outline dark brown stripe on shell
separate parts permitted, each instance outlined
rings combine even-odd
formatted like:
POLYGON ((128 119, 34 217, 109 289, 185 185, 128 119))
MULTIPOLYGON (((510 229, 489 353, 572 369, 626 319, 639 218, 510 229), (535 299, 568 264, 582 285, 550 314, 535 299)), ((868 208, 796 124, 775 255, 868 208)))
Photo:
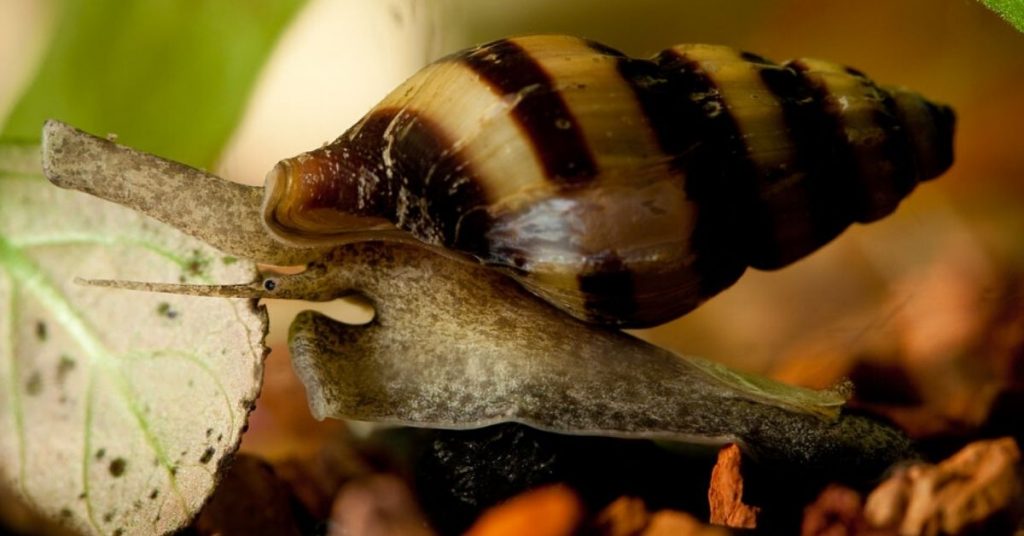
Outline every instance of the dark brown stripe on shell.
POLYGON ((705 123, 710 121, 708 110, 693 102, 689 97, 688 91, 696 91, 708 94, 714 91, 712 81, 701 75, 692 72, 688 80, 681 74, 671 72, 653 61, 631 58, 612 48, 595 42, 587 42, 594 51, 617 58, 617 71, 631 89, 649 127, 663 152, 671 158, 675 168, 682 171, 687 167, 683 157, 695 148, 706 145, 718 149, 719 153, 729 150, 725 146, 731 143, 730 138, 739 138, 735 125, 727 125, 731 118, 725 116, 720 122, 722 127, 715 129, 724 138, 717 143, 707 140, 701 130, 705 123))
MULTIPOLYGON (((849 128, 844 124, 839 104, 824 85, 810 82, 816 87, 819 97, 829 105, 826 109, 835 120, 840 143, 849 146, 857 173, 856 181, 865 182, 858 188, 857 207, 853 214, 854 221, 869 222, 889 214, 916 185, 918 174, 914 160, 913 148, 904 127, 900 122, 895 103, 890 95, 857 70, 847 68, 843 71, 856 80, 862 93, 861 98, 871 103, 870 121, 883 133, 880 142, 863 145, 859 148, 851 145, 849 128)), ((803 62, 796 60, 788 64, 803 74, 812 70, 803 62)))
POLYGON ((584 307, 590 316, 589 320, 596 322, 610 322, 616 325, 626 319, 634 318, 636 311, 636 305, 634 301, 635 289, 633 276, 628 267, 615 252, 605 252, 599 255, 589 258, 578 278, 578 287, 584 299, 584 307))
POLYGON ((383 108, 373 112, 354 130, 344 136, 349 152, 345 164, 359 180, 370 179, 363 184, 382 185, 380 190, 360 193, 366 198, 386 200, 388 214, 402 228, 429 243, 438 243, 474 254, 486 260, 489 249, 486 235, 491 222, 485 210, 487 199, 479 178, 462 154, 449 152, 453 144, 437 124, 415 111, 383 108), (390 145, 390 158, 385 161, 383 148, 390 145), (392 143, 386 141, 387 136, 395 136, 392 143))
POLYGON ((924 181, 937 177, 946 171, 953 163, 954 158, 953 149, 953 134, 956 120, 955 113, 952 108, 946 105, 938 105, 926 99, 922 99, 929 112, 929 116, 934 128, 930 132, 928 163, 923 167, 919 166, 919 180, 924 181))
POLYGON ((784 66, 766 66, 759 71, 762 82, 771 92, 781 107, 785 128, 795 152, 792 173, 804 174, 799 187, 806 200, 808 212, 806 216, 811 233, 806 244, 799 244, 794 258, 784 259, 783 263, 791 262, 811 252, 834 238, 853 222, 856 210, 866 202, 862 197, 865 189, 858 177, 856 157, 851 149, 833 103, 820 87, 816 87, 804 74, 799 64, 792 62, 784 66))
POLYGON ((457 58, 476 72, 501 96, 515 97, 521 99, 512 111, 514 118, 524 131, 547 174, 553 181, 562 184, 577 184, 589 181, 597 174, 597 166, 580 126, 555 86, 550 75, 520 46, 511 40, 500 40, 466 52, 457 58))
POLYGON ((776 65, 775 63, 758 54, 747 51, 743 51, 738 55, 745 61, 756 64, 765 65, 776 65))
MULTIPOLYGON (((668 68, 650 60, 631 58, 617 50, 597 42, 587 41, 592 50, 617 58, 617 71, 631 89, 662 152, 670 158, 674 169, 678 172, 690 199, 698 200, 700 213, 691 237, 691 246, 695 260, 692 270, 699 275, 699 296, 709 297, 734 284, 747 266, 737 245, 739 233, 737 204, 731 202, 728 191, 729 172, 720 168, 730 154, 746 154, 746 147, 735 143, 740 139, 738 129, 719 101, 718 108, 724 115, 717 121, 710 116, 708 106, 690 99, 691 91, 707 95, 717 92, 710 79, 693 69, 678 64, 668 68)), ((677 57, 669 57, 665 51, 657 61, 676 62, 681 60, 677 57)), ((753 170, 748 159, 746 173, 753 170)))
POLYGON ((686 196, 699 207, 691 242, 695 256, 694 269, 700 275, 701 296, 713 296, 736 281, 748 265, 752 244, 763 237, 751 238, 753 223, 763 219, 762 208, 756 198, 757 167, 751 159, 736 119, 732 116, 716 85, 697 62, 671 49, 659 54, 654 60, 667 83, 647 85, 637 82, 644 79, 646 67, 631 63, 624 66, 624 76, 637 91, 641 106, 664 152, 671 156, 674 165, 684 175, 686 196))
POLYGON ((843 69, 846 73, 859 78, 867 79, 868 78, 866 74, 858 69, 848 66, 843 69))
POLYGON ((584 39, 584 41, 589 48, 603 55, 624 58, 629 58, 626 54, 615 48, 597 41, 588 39, 584 39))
POLYGON ((893 98, 888 92, 865 79, 865 83, 876 89, 882 97, 881 108, 875 113, 875 122, 885 131, 885 137, 881 149, 885 159, 890 162, 892 166, 891 177, 893 181, 894 188, 901 198, 913 190, 918 182, 918 173, 914 158, 914 149, 905 127, 900 121, 900 116, 893 98))
MULTIPOLYGON (((814 103, 818 108, 817 116, 821 130, 818 134, 821 143, 829 148, 825 159, 832 164, 831 176, 826 179, 834 184, 835 195, 841 198, 837 207, 855 221, 862 221, 875 211, 873 196, 860 176, 861 168, 856 151, 850 143, 839 104, 826 86, 806 76, 811 67, 799 60, 791 60, 785 64, 800 77, 801 83, 810 89, 814 103)), ((852 75, 862 79, 866 77, 861 73, 852 75)))

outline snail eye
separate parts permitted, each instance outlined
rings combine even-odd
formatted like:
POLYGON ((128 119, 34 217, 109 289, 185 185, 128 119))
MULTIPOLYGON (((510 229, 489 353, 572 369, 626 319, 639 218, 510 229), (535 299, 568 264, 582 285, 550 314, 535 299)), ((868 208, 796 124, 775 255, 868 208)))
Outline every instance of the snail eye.
POLYGON ((275 279, 271 278, 264 280, 263 286, 266 291, 272 291, 276 289, 277 283, 275 279))

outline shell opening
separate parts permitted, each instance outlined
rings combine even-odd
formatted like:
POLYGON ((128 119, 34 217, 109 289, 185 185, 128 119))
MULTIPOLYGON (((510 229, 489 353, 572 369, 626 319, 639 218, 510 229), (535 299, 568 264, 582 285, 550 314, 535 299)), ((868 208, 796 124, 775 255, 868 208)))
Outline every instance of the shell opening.
POLYGON ((355 214, 349 205, 355 203, 346 192, 351 189, 346 183, 357 179, 344 173, 344 167, 329 159, 329 154, 319 154, 315 151, 284 160, 274 166, 266 176, 263 203, 261 209, 264 226, 274 238, 287 244, 306 247, 349 243, 355 241, 384 237, 397 230, 385 217, 355 214), (340 168, 343 172, 331 172, 340 168))

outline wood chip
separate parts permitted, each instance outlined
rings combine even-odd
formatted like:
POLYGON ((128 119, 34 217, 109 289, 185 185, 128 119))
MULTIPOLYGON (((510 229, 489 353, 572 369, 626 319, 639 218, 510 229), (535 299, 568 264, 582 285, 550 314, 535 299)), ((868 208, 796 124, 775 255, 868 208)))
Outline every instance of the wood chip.
POLYGON ((328 536, 433 536, 434 533, 421 513, 411 492, 401 479, 388 475, 375 475, 349 483, 343 487, 336 498, 331 514, 331 519, 328 529, 328 536))
POLYGON ((985 527, 986 534, 1003 533, 1009 534, 1020 524, 1021 516, 1022 486, 1020 468, 1020 449, 1011 437, 996 440, 971 443, 952 457, 937 465, 914 465, 900 470, 871 494, 865 507, 865 518, 874 527, 896 527, 901 536, 944 534, 954 535, 985 527))
POLYGON ((614 501, 598 514, 595 521, 595 529, 604 536, 634 536, 641 533, 648 524, 649 516, 644 503, 641 499, 630 497, 621 497, 614 501))
POLYGON ((757 524, 757 515, 760 509, 743 503, 743 481, 740 471, 742 455, 739 447, 732 443, 719 450, 717 462, 712 472, 708 495, 711 513, 709 521, 713 524, 739 528, 755 528, 757 524))
MULTIPOLYGON (((192 529, 198 535, 275 534, 285 536, 302 534, 310 527, 304 526, 301 512, 295 511, 292 507, 293 502, 286 485, 277 478, 271 466, 264 461, 249 455, 242 454, 236 456, 229 469, 193 524, 192 529)), ((152 500, 159 500, 155 495, 152 500)))
POLYGON ((682 512, 669 510, 662 510, 653 514, 647 527, 640 536, 729 536, 730 532, 720 527, 705 525, 693 516, 682 512))
POLYGON ((875 529, 870 527, 864 519, 862 501, 860 494, 853 490, 839 485, 829 485, 819 496, 817 500, 805 509, 801 532, 801 536, 897 536, 896 531, 891 529, 875 529))
POLYGON ((517 536, 527 534, 535 536, 568 536, 574 533, 582 518, 583 510, 582 504, 574 492, 564 485, 553 485, 537 489, 520 495, 485 512, 469 530, 465 536, 517 536))

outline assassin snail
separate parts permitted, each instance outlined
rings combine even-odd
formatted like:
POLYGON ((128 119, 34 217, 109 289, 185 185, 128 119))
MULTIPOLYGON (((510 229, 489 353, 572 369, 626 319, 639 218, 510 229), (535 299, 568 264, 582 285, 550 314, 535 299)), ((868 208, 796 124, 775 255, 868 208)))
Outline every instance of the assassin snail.
POLYGON ((902 88, 880 87, 856 69, 818 60, 796 59, 781 64, 721 45, 677 45, 649 59, 635 59, 605 45, 570 36, 546 35, 504 39, 453 54, 422 69, 390 94, 335 142, 281 162, 268 174, 263 209, 264 225, 282 242, 305 245, 413 238, 432 248, 468 257, 508 273, 533 293, 579 319, 621 327, 651 326, 680 316, 735 282, 746 268, 773 269, 792 263, 827 243, 854 222, 871 222, 890 213, 918 182, 938 176, 952 164, 953 111, 902 88))

